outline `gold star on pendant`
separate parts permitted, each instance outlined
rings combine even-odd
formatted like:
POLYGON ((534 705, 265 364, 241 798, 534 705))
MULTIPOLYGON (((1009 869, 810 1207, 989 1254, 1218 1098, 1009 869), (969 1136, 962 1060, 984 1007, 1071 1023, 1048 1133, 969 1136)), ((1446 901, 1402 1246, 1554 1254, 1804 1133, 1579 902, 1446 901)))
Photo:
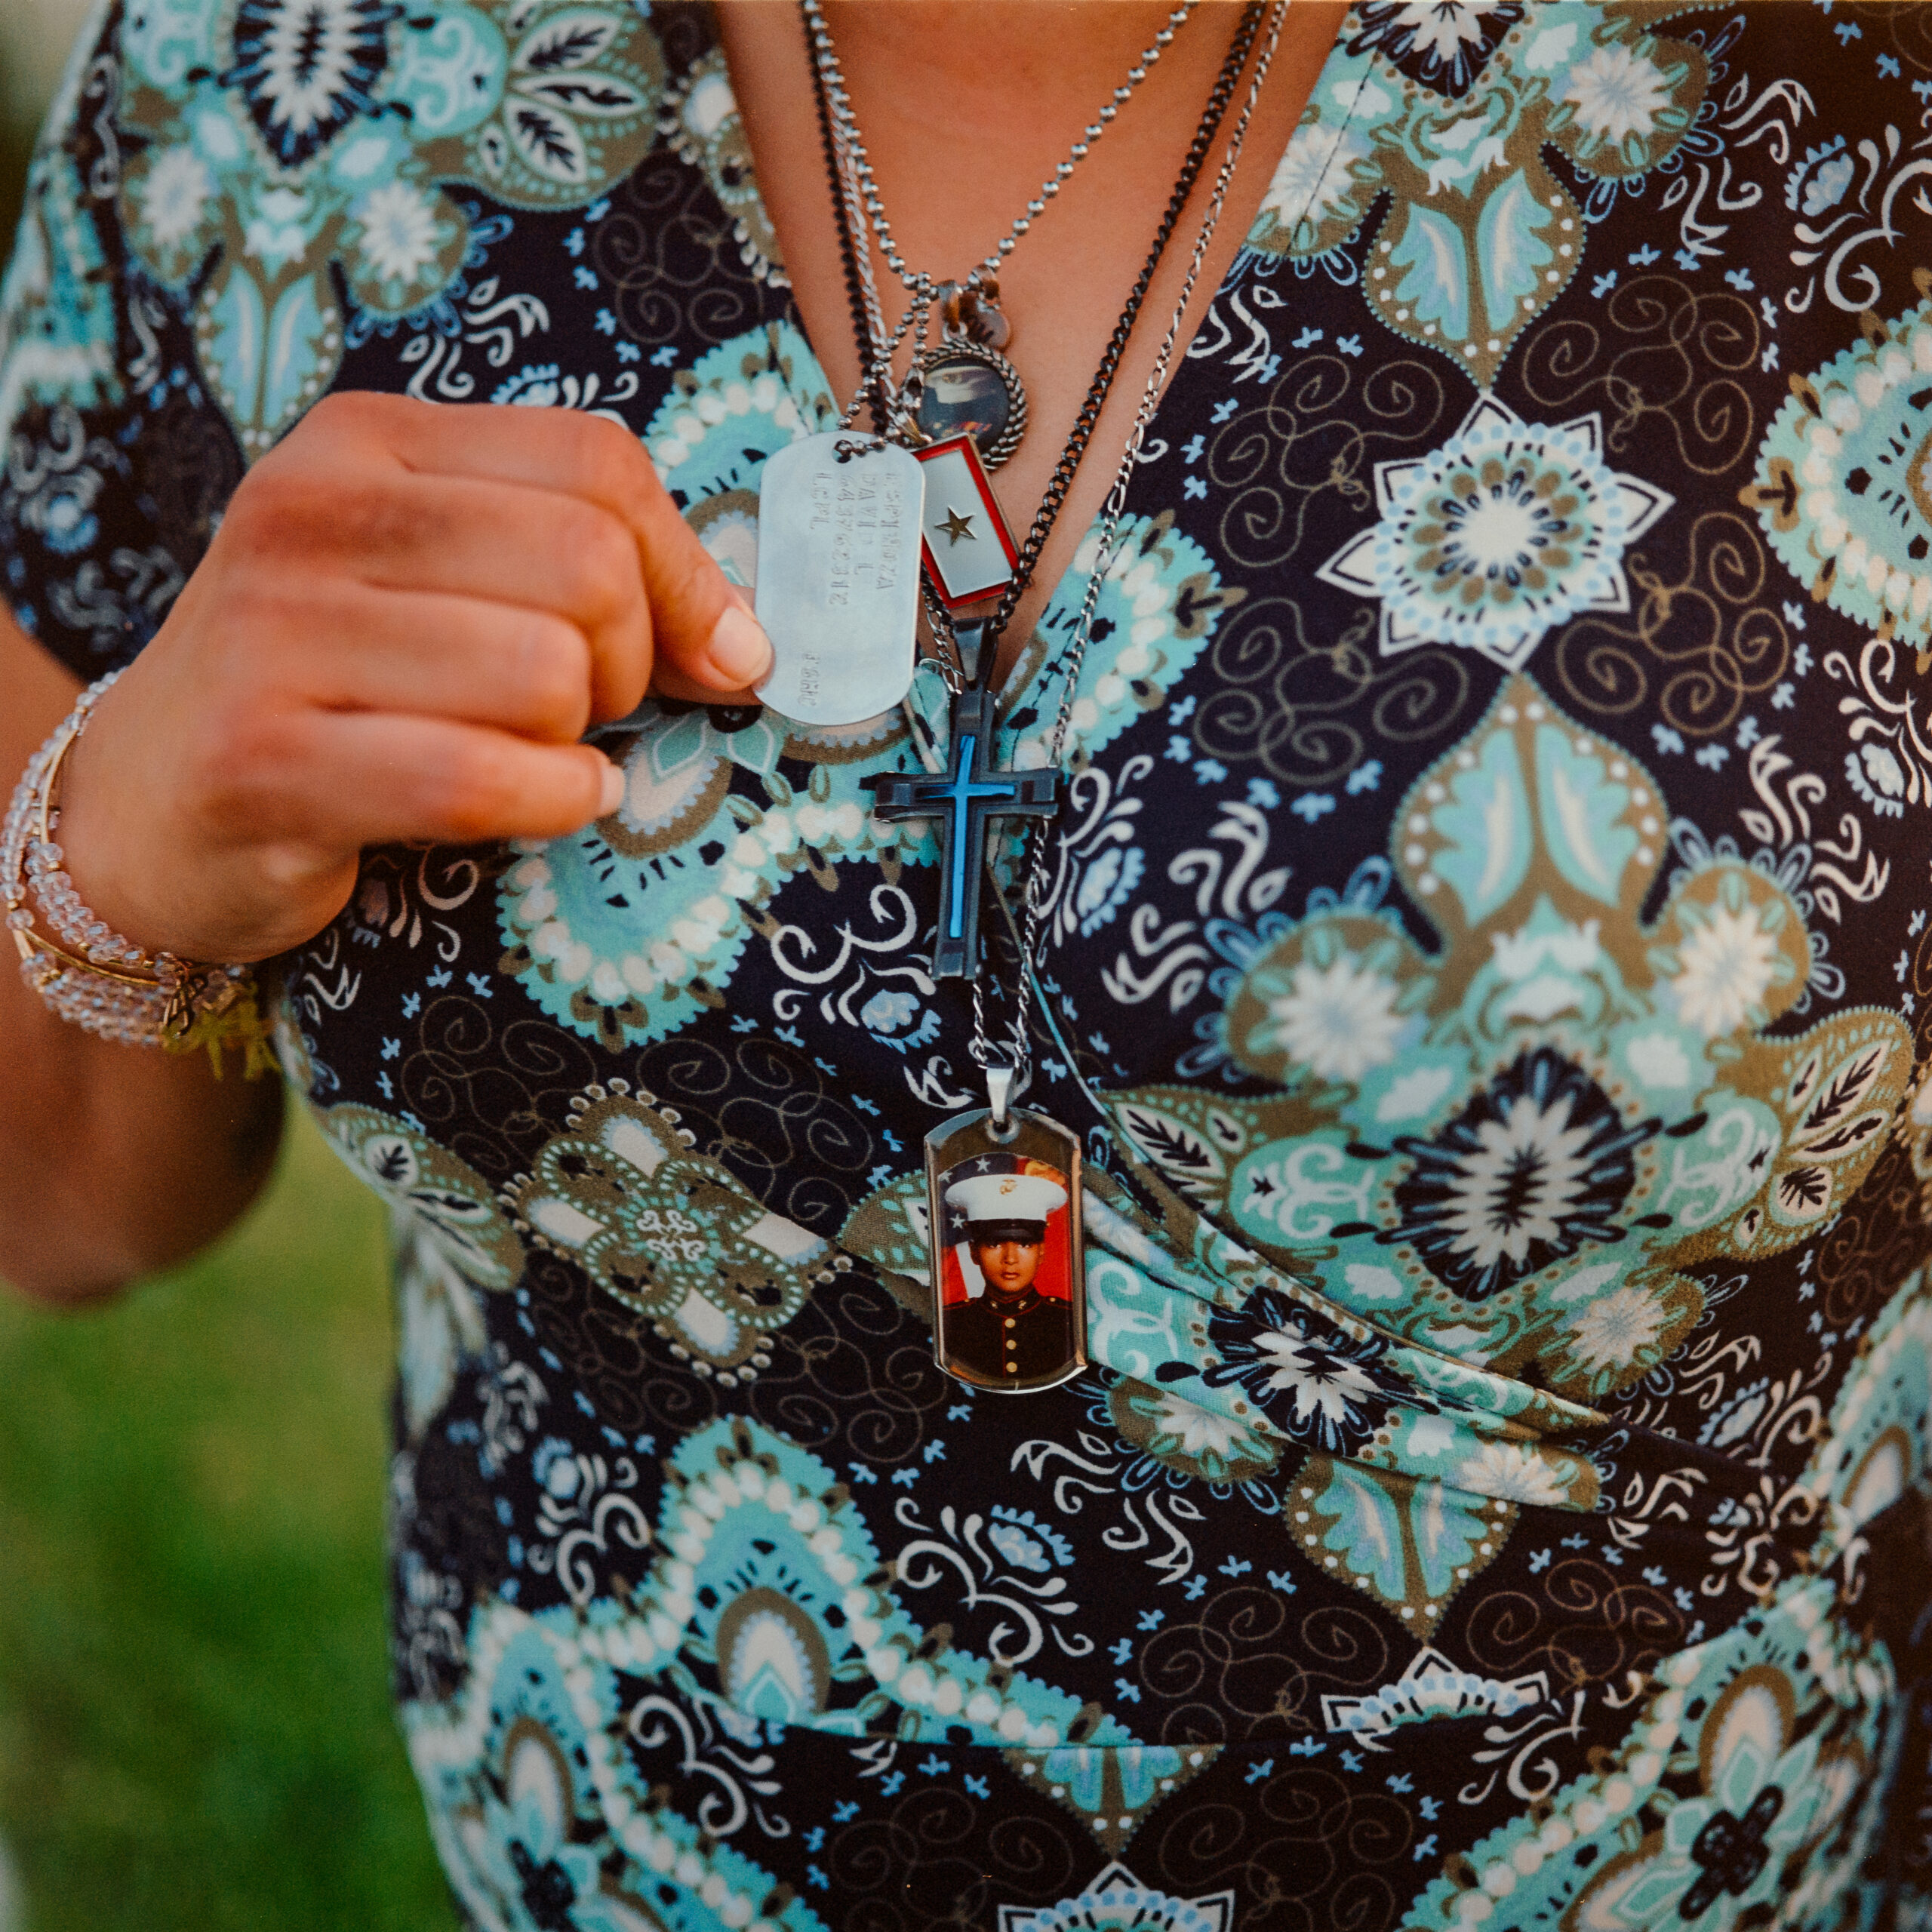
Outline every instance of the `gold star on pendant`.
POLYGON ((955 545, 963 538, 971 540, 977 540, 972 526, 972 518, 970 514, 964 515, 949 505, 947 515, 940 527, 949 537, 951 544, 955 545))

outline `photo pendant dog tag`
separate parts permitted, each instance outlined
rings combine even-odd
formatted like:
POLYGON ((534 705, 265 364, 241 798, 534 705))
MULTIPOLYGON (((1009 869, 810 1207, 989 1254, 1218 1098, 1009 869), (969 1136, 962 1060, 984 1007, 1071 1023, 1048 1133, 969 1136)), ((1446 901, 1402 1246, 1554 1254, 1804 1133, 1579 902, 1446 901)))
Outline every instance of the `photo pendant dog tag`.
POLYGON ((1075 1378, 1088 1364, 1081 1204, 1081 1141, 1073 1133, 1041 1114, 1012 1110, 1002 1138, 990 1109, 955 1116, 925 1138, 935 1360, 949 1376, 977 1389, 1022 1395, 1051 1389, 1075 1378))
POLYGON ((756 692, 768 707, 802 724, 835 727, 872 718, 899 704, 910 688, 916 658, 924 472, 911 452, 859 432, 832 432, 808 437, 772 454, 764 466, 760 498, 755 614, 772 642, 775 660, 756 692))

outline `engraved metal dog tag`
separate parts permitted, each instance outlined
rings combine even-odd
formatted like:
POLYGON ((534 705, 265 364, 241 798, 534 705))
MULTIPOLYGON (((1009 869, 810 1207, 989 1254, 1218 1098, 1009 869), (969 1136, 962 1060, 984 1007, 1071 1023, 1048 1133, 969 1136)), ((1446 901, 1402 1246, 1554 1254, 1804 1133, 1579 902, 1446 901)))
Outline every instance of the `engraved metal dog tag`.
POLYGON ((911 452, 857 432, 832 432, 810 436, 772 454, 765 464, 761 492, 755 611, 773 645, 775 662, 757 693, 769 707, 801 724, 836 727, 875 717, 900 702, 909 688, 915 664, 924 472, 911 452))

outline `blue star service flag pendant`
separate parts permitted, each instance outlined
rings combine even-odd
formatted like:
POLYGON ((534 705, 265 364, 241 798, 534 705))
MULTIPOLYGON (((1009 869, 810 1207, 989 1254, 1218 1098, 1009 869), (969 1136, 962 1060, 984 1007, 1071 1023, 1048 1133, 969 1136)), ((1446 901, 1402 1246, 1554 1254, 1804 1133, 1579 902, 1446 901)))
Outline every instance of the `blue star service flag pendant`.
POLYGON ((971 435, 963 435, 926 446, 915 452, 924 473, 925 488, 922 524, 924 558, 928 577, 945 608, 952 612, 1004 590, 1017 567, 1017 552, 971 435))
POLYGON ((1058 773, 1049 768, 1025 772, 990 769, 990 754, 996 728, 992 694, 976 688, 958 698, 952 712, 949 768, 944 775, 894 775, 879 780, 873 810, 876 816, 888 821, 928 817, 937 820, 940 854, 940 900, 931 971, 935 978, 971 978, 978 971, 980 956, 977 927, 988 822, 1008 816, 1051 817, 1057 808, 1058 773))

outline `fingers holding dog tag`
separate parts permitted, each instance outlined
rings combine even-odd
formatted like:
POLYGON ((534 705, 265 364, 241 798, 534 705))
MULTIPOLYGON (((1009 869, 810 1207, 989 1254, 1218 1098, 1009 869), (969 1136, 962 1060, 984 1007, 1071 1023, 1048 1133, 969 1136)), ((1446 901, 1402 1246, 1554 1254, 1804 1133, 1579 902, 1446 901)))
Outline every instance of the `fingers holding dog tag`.
POLYGON ((835 432, 804 438, 768 459, 761 490, 756 612, 774 646, 774 665, 757 691, 769 707, 802 724, 835 727, 875 717, 898 703, 909 689, 915 664, 924 473, 911 452, 861 434, 835 432))

